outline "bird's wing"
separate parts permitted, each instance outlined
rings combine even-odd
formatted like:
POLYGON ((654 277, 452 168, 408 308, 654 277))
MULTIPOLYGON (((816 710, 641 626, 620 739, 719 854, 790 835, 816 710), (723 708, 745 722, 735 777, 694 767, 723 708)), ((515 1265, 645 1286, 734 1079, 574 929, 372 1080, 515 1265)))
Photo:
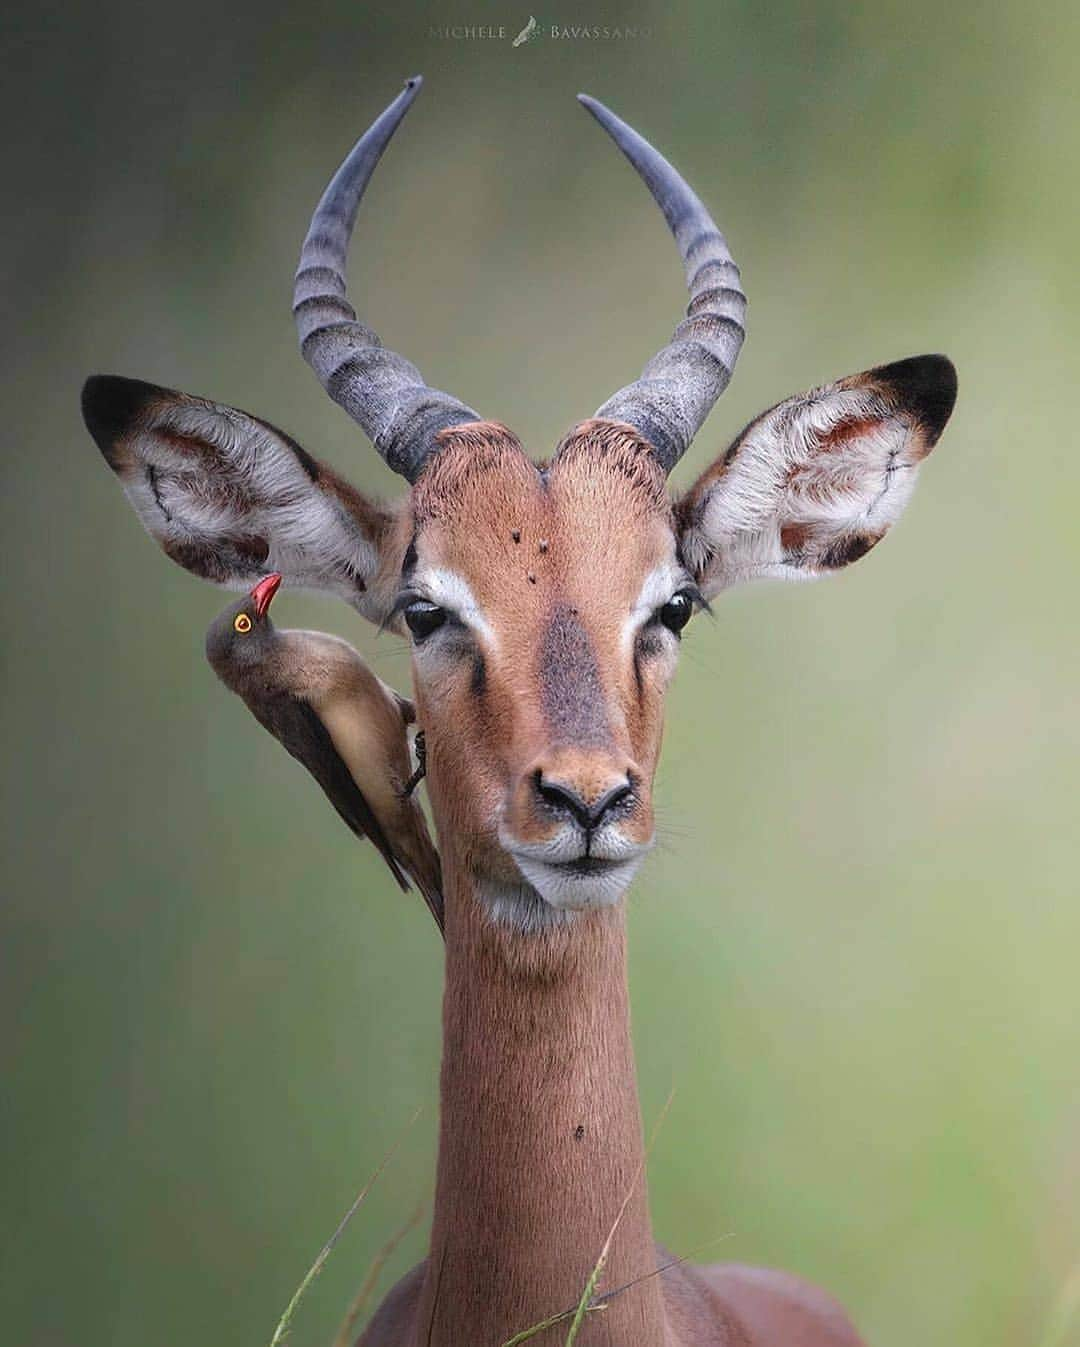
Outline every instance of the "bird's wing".
POLYGON ((410 886, 391 845, 374 812, 357 785, 321 720, 308 701, 279 691, 247 703, 262 725, 278 739, 291 755, 301 762, 315 779, 344 821, 357 836, 370 838, 383 857, 401 888, 407 892, 410 886))

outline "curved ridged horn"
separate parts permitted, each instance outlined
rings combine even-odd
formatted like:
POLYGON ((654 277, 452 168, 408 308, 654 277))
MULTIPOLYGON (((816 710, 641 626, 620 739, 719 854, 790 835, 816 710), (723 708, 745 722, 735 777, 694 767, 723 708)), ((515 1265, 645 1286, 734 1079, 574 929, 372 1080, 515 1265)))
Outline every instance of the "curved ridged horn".
POLYGON ((302 250, 295 282, 293 307, 302 353, 331 397, 357 421, 391 469, 415 482, 434 446, 435 433, 448 426, 480 419, 477 413, 455 398, 426 386, 418 370, 408 360, 383 346, 375 333, 359 321, 346 298, 345 271, 348 247, 360 201, 382 153, 420 90, 423 81, 419 75, 408 80, 403 90, 361 137, 328 185, 315 210, 302 250))
POLYGON ((577 98, 608 133, 648 187, 664 215, 683 259, 690 298, 686 317, 677 328, 670 343, 648 362, 639 379, 616 392, 597 410, 597 417, 628 422, 650 443, 667 473, 673 469, 729 381, 744 337, 746 301, 739 274, 725 240, 700 200, 669 162, 629 126, 598 101, 580 93, 577 98))

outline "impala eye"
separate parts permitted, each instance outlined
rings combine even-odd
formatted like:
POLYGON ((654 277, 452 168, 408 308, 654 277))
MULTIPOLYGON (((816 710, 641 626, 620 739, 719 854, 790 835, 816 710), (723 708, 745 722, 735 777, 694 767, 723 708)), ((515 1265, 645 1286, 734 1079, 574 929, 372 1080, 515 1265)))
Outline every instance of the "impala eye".
POLYGON ((414 601, 407 606, 404 611, 405 622, 416 641, 422 641, 445 623, 447 615, 443 608, 425 601, 414 601))
POLYGON ((251 618, 245 613, 241 612, 234 618, 234 630, 241 634, 246 634, 250 632, 253 624, 251 618))
POLYGON ((661 623, 677 635, 685 627, 693 612, 693 600, 687 593, 678 592, 659 610, 658 616, 661 623))

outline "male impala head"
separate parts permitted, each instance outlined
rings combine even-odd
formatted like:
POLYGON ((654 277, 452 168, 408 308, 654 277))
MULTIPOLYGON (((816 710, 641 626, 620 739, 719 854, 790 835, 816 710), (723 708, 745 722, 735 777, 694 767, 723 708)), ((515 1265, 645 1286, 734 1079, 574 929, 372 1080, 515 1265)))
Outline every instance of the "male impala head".
POLYGON ((239 588, 274 570, 294 584, 337 592, 369 619, 410 631, 419 719, 428 739, 430 784, 443 845, 499 917, 533 924, 545 914, 616 903, 653 839, 651 788, 661 737, 663 697, 676 662, 682 629, 696 609, 732 584, 758 577, 809 578, 842 568, 875 546, 908 502, 918 465, 936 442, 954 404, 953 366, 941 355, 903 359, 787 399, 753 421, 680 499, 670 498, 665 481, 729 381, 743 338, 745 297, 725 240, 694 193, 651 146, 598 102, 581 99, 638 171, 665 215, 684 263, 690 296, 688 315, 643 373, 567 434, 548 463, 534 463, 508 429, 424 384, 415 366, 383 346, 346 301, 345 261, 357 209, 374 167, 420 87, 414 78, 357 143, 316 208, 300 259, 294 306, 303 353, 330 395, 359 423, 388 464, 411 483, 410 493, 392 510, 368 501, 275 428, 236 410, 131 380, 99 376, 84 391, 85 420, 144 522, 173 560, 208 579, 239 588))

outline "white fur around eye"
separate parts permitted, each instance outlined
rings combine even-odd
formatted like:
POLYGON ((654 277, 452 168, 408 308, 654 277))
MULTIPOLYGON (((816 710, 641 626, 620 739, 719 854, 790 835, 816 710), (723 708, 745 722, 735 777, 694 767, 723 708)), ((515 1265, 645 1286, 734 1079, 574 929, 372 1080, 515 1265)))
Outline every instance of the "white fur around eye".
POLYGON ((413 578, 412 583, 416 590, 431 602, 446 609, 481 639, 485 647, 492 652, 497 649, 497 640, 495 632, 476 599, 467 581, 458 573, 448 568, 420 569, 413 578))
POLYGON ((621 643, 624 653, 629 653, 642 629, 653 617, 658 609, 670 600, 674 593, 688 582, 688 577, 682 567, 672 559, 661 563, 646 576, 630 613, 623 624, 621 632, 621 643))

